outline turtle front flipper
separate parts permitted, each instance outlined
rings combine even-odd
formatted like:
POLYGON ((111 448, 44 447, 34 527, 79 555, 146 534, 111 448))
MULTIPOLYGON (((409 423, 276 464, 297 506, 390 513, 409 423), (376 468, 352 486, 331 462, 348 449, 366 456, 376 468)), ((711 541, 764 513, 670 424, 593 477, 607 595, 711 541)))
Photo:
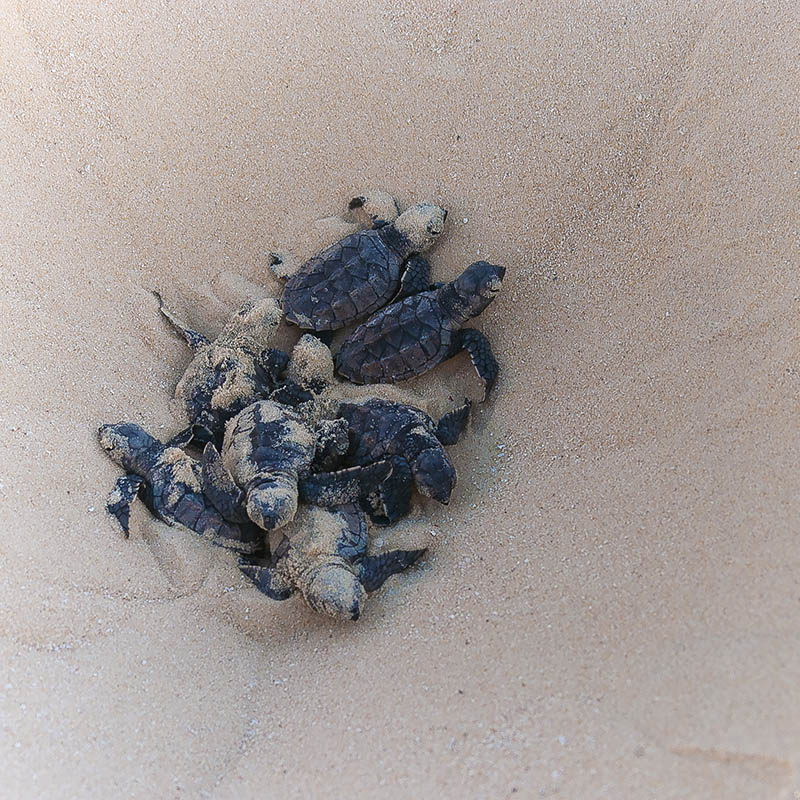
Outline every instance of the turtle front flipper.
POLYGON ((144 483, 144 478, 133 473, 129 473, 117 479, 114 489, 109 496, 106 506, 108 512, 116 518, 123 531, 125 538, 129 538, 130 505, 136 497, 144 483))
POLYGON ((463 405, 443 416, 438 423, 435 435, 442 445, 453 445, 457 443, 460 436, 468 424, 471 406, 471 402, 467 399, 463 405))
POLYGON ((204 335, 189 328, 179 321, 169 309, 165 305, 161 296, 158 292, 152 291, 158 301, 160 306, 160 312, 181 335, 185 338, 191 349, 195 352, 201 348, 210 344, 210 340, 204 335))
POLYGON ((410 507, 414 481, 413 475, 407 459, 401 456, 391 456, 392 470, 391 478, 383 483, 378 490, 378 495, 382 503, 384 516, 370 512, 370 516, 375 523, 381 525, 392 525, 408 514, 410 507))
POLYGON ((499 372, 499 366, 494 356, 488 338, 478 330, 470 328, 465 328, 455 332, 448 358, 452 357, 462 350, 467 350, 470 356, 473 365, 484 384, 484 402, 495 383, 499 372))
POLYGON ((256 388, 266 397, 274 390, 280 381, 282 375, 289 363, 289 356, 281 350, 276 348, 269 348, 262 351, 254 361, 256 388))
POLYGON ((355 502, 375 491, 392 473, 392 464, 387 460, 381 460, 365 466, 357 466, 333 472, 317 473, 301 479, 298 484, 299 496, 302 501, 325 507, 339 506, 355 502))
POLYGON ((409 258, 406 263, 406 267, 401 279, 400 288, 397 295, 392 302, 396 302, 404 298, 430 289, 430 265, 426 258, 416 255, 409 258))
POLYGON ((315 431, 316 442, 314 462, 315 468, 324 471, 335 469, 349 448, 348 425, 346 419, 339 418, 331 420, 324 420, 319 423, 315 431))
POLYGON ((282 281, 288 280, 292 276, 297 273, 302 264, 286 254, 275 252, 269 253, 269 268, 274 277, 282 281))
POLYGON ((165 444, 166 448, 172 447, 183 448, 189 445, 195 437, 193 426, 190 426, 172 436, 165 444))
POLYGON ((202 491, 222 516, 233 522, 242 523, 249 520, 246 512, 245 501, 245 493, 238 487, 213 443, 209 441, 204 448, 202 459, 202 491))
POLYGON ((263 566, 250 563, 245 560, 240 560, 239 565, 240 571, 254 583, 257 589, 272 599, 279 601, 288 599, 294 591, 294 587, 280 572, 273 567, 263 566))
POLYGON ((416 550, 395 550, 364 558, 360 566, 358 577, 366 592, 373 592, 380 588, 389 577, 405 570, 414 564, 426 553, 426 548, 416 550))

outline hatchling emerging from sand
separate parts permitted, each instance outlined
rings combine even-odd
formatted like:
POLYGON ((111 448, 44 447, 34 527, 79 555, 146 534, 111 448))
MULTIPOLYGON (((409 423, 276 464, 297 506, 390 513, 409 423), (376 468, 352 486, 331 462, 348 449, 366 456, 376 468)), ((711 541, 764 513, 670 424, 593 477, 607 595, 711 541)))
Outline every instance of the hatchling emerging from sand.
POLYGON ((375 398, 363 402, 341 403, 337 414, 347 422, 350 444, 343 463, 353 466, 369 464, 386 458, 392 465, 392 475, 380 485, 375 493, 361 503, 368 510, 373 521, 379 524, 392 524, 408 513, 412 491, 415 486, 421 494, 444 504, 448 503, 456 481, 456 472, 444 448, 457 442, 469 420, 470 402, 445 415, 437 424, 423 411, 412 406, 375 398))
POLYGON ((252 403, 269 396, 278 384, 289 359, 281 350, 269 347, 282 317, 281 309, 273 298, 245 302, 231 318, 214 341, 185 326, 165 306, 156 292, 163 315, 186 340, 195 354, 175 388, 175 397, 189 426, 172 439, 171 443, 184 445, 193 440, 221 444, 226 422, 252 403))
MULTIPOLYGON (((358 231, 335 243, 301 266, 287 281, 282 299, 282 306, 287 320, 302 328, 319 332, 336 330, 364 319, 394 299, 428 289, 430 285, 430 268, 428 262, 419 255, 431 246, 443 230, 447 212, 438 206, 423 203, 411 207, 392 220, 379 219, 372 229, 358 231)), ((273 264, 273 272, 280 277, 288 277, 292 271, 285 263, 273 264)), ((350 204, 377 205, 371 195, 353 200, 350 204)))
POLYGON ((498 376, 498 366, 487 338, 478 330, 462 327, 467 321, 481 313, 494 299, 502 286, 505 268, 481 260, 472 264, 457 278, 436 288, 410 296, 379 311, 358 327, 343 343, 336 356, 336 368, 340 375, 356 383, 393 383, 421 374, 465 349, 469 352, 472 362, 484 384, 484 398, 488 395, 498 376))
MULTIPOLYGON (((280 528, 294 518, 299 500, 322 506, 336 506, 358 501, 372 493, 391 474, 391 464, 385 460, 335 471, 312 471, 326 468, 340 460, 349 446, 346 420, 320 418, 327 408, 326 391, 333 380, 333 364, 329 349, 315 337, 307 334, 295 346, 287 373, 290 405, 273 399, 253 403, 228 422, 220 455, 213 443, 207 444, 203 454, 205 491, 219 509, 233 520, 248 518, 267 531, 280 528)), ((281 396, 281 388, 273 396, 281 396)))
POLYGON ((240 568, 256 585, 260 591, 275 600, 285 600, 297 589, 312 609, 339 619, 358 620, 366 594, 380 588, 388 577, 407 569, 421 558, 425 550, 395 550, 372 556, 366 555, 368 541, 366 516, 352 504, 335 510, 303 506, 275 550, 271 565, 265 566, 255 563, 240 562, 240 568))
POLYGON ((202 465, 177 448, 163 444, 134 423, 104 424, 99 429, 100 444, 114 461, 126 470, 126 474, 118 479, 107 504, 107 509, 117 519, 127 539, 129 532, 130 507, 137 495, 141 495, 148 509, 159 519, 170 525, 178 523, 212 540, 215 544, 244 553, 262 552, 267 546, 265 532, 247 519, 240 525, 224 517, 203 490, 202 465))

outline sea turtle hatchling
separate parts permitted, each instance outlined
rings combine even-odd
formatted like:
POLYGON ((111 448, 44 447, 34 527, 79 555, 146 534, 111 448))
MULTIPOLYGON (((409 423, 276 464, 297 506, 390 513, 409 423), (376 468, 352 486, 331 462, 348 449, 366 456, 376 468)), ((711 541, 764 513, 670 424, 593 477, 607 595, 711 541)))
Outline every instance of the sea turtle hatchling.
POLYGON ((260 591, 275 600, 285 600, 297 589, 312 609, 339 619, 359 619, 366 594, 380 588, 387 578, 406 569, 418 561, 426 551, 422 549, 412 550, 394 550, 371 556, 366 555, 368 541, 366 516, 352 504, 335 510, 303 506, 277 546, 270 566, 240 561, 240 568, 255 584, 260 591))
POLYGON ((159 294, 154 293, 159 301, 161 313, 186 340, 194 352, 194 356, 175 388, 175 398, 189 427, 174 436, 170 443, 184 445, 192 441, 221 443, 226 422, 250 404, 266 397, 274 390, 289 359, 281 350, 269 347, 283 315, 275 298, 267 298, 257 301, 246 301, 230 319, 214 341, 184 325, 166 308, 159 294))
POLYGON ((337 415, 347 421, 350 445, 343 461, 348 466, 364 465, 388 458, 392 466, 391 476, 378 487, 376 493, 362 502, 374 521, 380 524, 392 524, 409 512, 412 491, 415 485, 421 494, 444 504, 448 503, 456 481, 456 472, 444 448, 457 442, 469 419, 470 401, 442 417, 438 424, 425 412, 413 406, 376 398, 372 398, 364 402, 341 403, 337 415))
POLYGON ((149 434, 136 423, 103 424, 99 429, 99 442, 111 459, 126 470, 126 474, 118 479, 107 503, 107 509, 117 519, 127 539, 129 532, 130 507, 137 495, 141 495, 147 507, 157 518, 170 525, 178 523, 212 540, 215 544, 244 553, 256 553, 264 550, 267 545, 265 533, 247 519, 240 525, 224 517, 203 490, 202 466, 178 448, 167 446, 149 434))
MULTIPOLYGON (((443 230, 447 211, 435 205, 422 203, 411 207, 390 222, 379 220, 373 228, 348 235, 302 265, 287 281, 281 302, 287 320, 302 328, 319 332, 336 330, 364 319, 398 296, 404 296, 425 290, 430 287, 430 266, 419 254, 430 247, 443 230)), ((272 266, 276 275, 287 278, 289 271, 284 263, 272 266)))
POLYGON ((294 517, 299 499, 321 506, 335 506, 357 501, 373 492, 391 473, 391 463, 385 461, 333 471, 349 446, 346 420, 329 418, 338 404, 332 399, 333 361, 329 348, 313 335, 306 333, 294 347, 283 385, 273 392, 272 399, 253 403, 228 422, 221 451, 209 442, 203 452, 205 490, 218 508, 233 520, 247 517, 266 530, 279 529, 294 517))
POLYGON ((457 278, 434 289, 418 293, 386 307, 361 324, 343 343, 336 356, 336 368, 340 375, 356 383, 393 383, 421 374, 465 349, 469 352, 473 364, 484 383, 484 400, 497 379, 498 367, 487 338, 475 329, 461 327, 470 319, 481 313, 493 300, 501 289, 505 268, 481 260, 472 264, 457 278))

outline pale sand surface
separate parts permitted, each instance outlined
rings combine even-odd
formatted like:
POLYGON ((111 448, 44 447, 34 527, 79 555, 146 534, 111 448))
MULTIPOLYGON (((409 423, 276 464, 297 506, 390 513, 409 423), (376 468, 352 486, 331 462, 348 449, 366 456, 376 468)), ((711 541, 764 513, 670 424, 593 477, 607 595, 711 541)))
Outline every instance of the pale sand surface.
MULTIPOLYGON (((0 348, 4 372, 0 387, 0 792, 4 798, 331 797, 791 798, 800 787, 800 569, 798 476, 799 31, 796 4, 716 3, 433 2, 103 3, 4 2, 0 16, 0 348), (495 394, 453 454, 461 479, 450 507, 425 505, 385 540, 430 545, 426 566, 394 581, 371 601, 358 624, 335 625, 307 610, 299 599, 274 604, 240 579, 232 556, 137 510, 131 540, 124 541, 102 507, 118 472, 96 445, 97 423, 130 418, 163 435, 173 431, 168 398, 189 354, 158 316, 152 288, 202 330, 213 333, 244 296, 279 290, 265 269, 269 249, 307 256, 345 230, 335 218, 352 195, 375 185, 395 193, 404 205, 425 199, 450 208, 447 233, 431 254, 436 278, 449 278, 483 255, 508 267, 505 290, 477 324, 491 336, 504 370, 495 394)), ((436 405, 480 390, 464 357, 416 385, 436 405)))

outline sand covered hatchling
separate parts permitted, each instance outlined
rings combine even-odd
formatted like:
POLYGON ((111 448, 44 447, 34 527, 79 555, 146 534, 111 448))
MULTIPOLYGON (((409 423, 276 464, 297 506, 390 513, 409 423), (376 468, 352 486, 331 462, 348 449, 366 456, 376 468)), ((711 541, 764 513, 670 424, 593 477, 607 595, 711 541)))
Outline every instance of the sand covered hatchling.
POLYGON ((392 464, 392 475, 380 485, 375 493, 362 503, 374 521, 380 524, 392 524, 408 513, 414 486, 421 494, 444 504, 448 503, 456 482, 456 471, 443 446, 455 444, 468 423, 470 407, 469 402, 443 416, 437 424, 426 412, 413 406, 376 398, 372 398, 363 402, 341 403, 337 414, 347 421, 350 444, 343 462, 350 466, 363 465, 386 459, 392 464))
POLYGON ((176 386, 175 397, 188 427, 173 438, 172 442, 184 445, 193 440, 221 444, 226 422, 252 403, 268 396, 276 387, 289 359, 281 350, 269 346, 282 318, 282 313, 276 299, 268 298, 258 301, 246 301, 230 319, 214 341, 184 325, 164 305, 157 293, 162 314, 186 340, 194 352, 194 357, 176 386))
POLYGON ((276 549, 270 565, 240 562, 240 568, 256 585, 260 591, 275 600, 285 600, 298 590, 308 605, 316 611, 336 618, 355 620, 359 618, 366 595, 380 588, 387 578, 408 568, 421 558, 425 550, 395 550, 372 556, 366 556, 368 542, 367 521, 363 512, 351 505, 335 510, 303 506, 276 549))
MULTIPOLYGON (((379 219, 371 229, 358 231, 335 243, 301 266, 289 277, 291 270, 284 262, 274 266, 273 271, 281 277, 288 277, 281 303, 287 320, 301 328, 319 331, 332 331, 360 321, 398 297, 426 290, 430 285, 430 268, 428 262, 419 255, 431 246, 443 230, 447 212, 438 206, 423 203, 411 207, 391 221, 379 219)), ((368 196, 350 202, 365 205, 372 203, 368 196)))
POLYGON ((180 524, 212 540, 215 544, 244 553, 256 553, 264 550, 267 545, 264 532, 248 520, 239 525, 226 518, 203 491, 202 465, 177 448, 168 446, 152 436, 135 423, 103 424, 99 429, 99 442, 111 459, 126 470, 126 474, 118 479, 107 503, 107 509, 118 521, 126 537, 129 533, 130 505, 140 494, 146 506, 160 520, 170 525, 180 524))
POLYGON ((294 518, 300 500, 322 506, 336 506, 358 501, 372 493, 391 472, 391 464, 385 460, 335 471, 325 471, 328 466, 339 462, 349 446, 346 420, 325 418, 328 390, 333 379, 333 364, 329 349, 313 335, 305 335, 294 348, 287 374, 288 382, 273 394, 274 398, 253 403, 228 422, 220 454, 212 442, 207 444, 203 454, 205 482, 204 488, 215 504, 232 520, 248 518, 266 530, 278 529, 294 518))
POLYGON ((421 374, 463 350, 469 351, 472 362, 484 384, 484 398, 488 395, 498 376, 498 366, 487 337, 475 329, 461 327, 470 319, 480 314, 494 299, 502 286, 505 268, 481 260, 472 264, 457 278, 436 288, 410 296, 379 311, 358 327, 343 343, 336 356, 336 368, 340 375, 356 383, 393 383, 421 374))

